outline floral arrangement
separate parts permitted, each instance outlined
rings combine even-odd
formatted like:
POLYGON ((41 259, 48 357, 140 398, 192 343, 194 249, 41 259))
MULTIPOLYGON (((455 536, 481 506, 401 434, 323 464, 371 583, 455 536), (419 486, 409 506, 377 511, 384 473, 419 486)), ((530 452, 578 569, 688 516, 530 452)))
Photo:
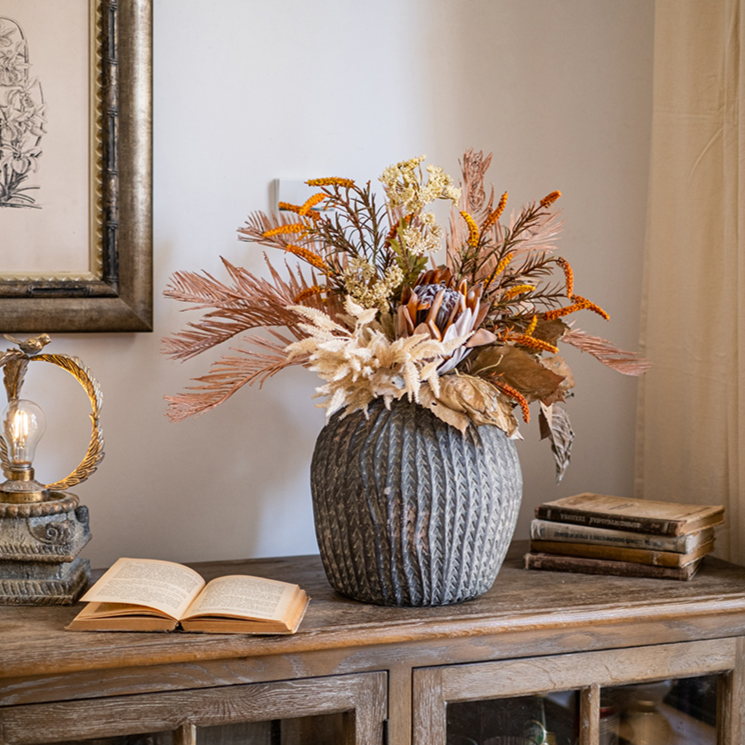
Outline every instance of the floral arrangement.
POLYGON ((39 80, 29 76, 28 48, 19 26, 9 19, 0 18, 0 207, 35 207, 35 199, 25 192, 37 188, 23 185, 30 173, 37 170, 38 160, 41 155, 40 141, 45 132, 45 106, 39 80))
POLYGON ((266 257, 270 278, 263 279, 222 259, 231 281, 226 284, 205 273, 177 272, 164 294, 207 311, 202 318, 164 341, 164 353, 185 360, 247 331, 262 328, 266 333, 246 336, 247 347, 233 349, 183 393, 169 398, 168 416, 174 421, 215 408, 244 385, 264 381, 289 365, 301 365, 317 373, 325 383, 316 390, 328 415, 365 410, 378 397, 387 405, 403 396, 431 410, 433 414, 464 433, 469 426, 488 424, 501 428, 509 437, 518 437, 518 416, 529 422, 531 404, 538 401, 541 435, 550 439, 560 480, 568 463, 573 435, 566 411, 561 405, 574 385, 572 374, 558 350, 560 341, 592 354, 603 363, 627 375, 640 375, 647 367, 646 361, 569 325, 568 317, 585 310, 609 318, 603 308, 575 292, 573 271, 567 259, 555 254, 555 241, 562 227, 553 206, 561 194, 557 191, 523 207, 503 222, 508 193, 496 201, 493 186, 488 193, 483 182, 492 157, 469 150, 463 157, 460 188, 441 168, 423 165, 424 155, 389 167, 380 178, 385 196, 381 206, 370 184, 337 177, 309 180, 317 192, 301 205, 279 203, 280 213, 253 212, 239 233, 241 239, 279 250, 294 258, 282 276, 266 257), (451 201, 451 219, 446 234, 429 206, 440 199, 451 201), (444 263, 436 264, 434 254, 444 244, 444 263))

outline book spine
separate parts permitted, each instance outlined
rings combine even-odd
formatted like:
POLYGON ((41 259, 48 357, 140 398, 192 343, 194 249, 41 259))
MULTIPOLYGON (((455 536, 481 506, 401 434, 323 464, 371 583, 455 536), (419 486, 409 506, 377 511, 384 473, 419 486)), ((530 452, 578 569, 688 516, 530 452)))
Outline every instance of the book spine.
POLYGON ((557 522, 613 529, 639 533, 674 536, 678 534, 679 521, 639 517, 632 518, 606 513, 589 513, 583 510, 576 510, 564 507, 559 508, 542 505, 536 508, 536 518, 557 522))
POLYGON ((531 522, 531 539, 613 546, 675 552, 676 553, 687 553, 701 543, 700 534, 694 534, 682 536, 662 536, 578 525, 536 519, 531 522))
POLYGON ((530 552, 525 555, 525 568, 554 571, 632 577, 685 580, 691 579, 700 565, 700 559, 684 567, 673 568, 591 558, 554 555, 537 552, 530 552))
MULTIPOLYGON (((642 549, 591 544, 584 543, 580 544, 539 540, 531 540, 531 551, 551 554, 629 562, 656 566, 679 567, 687 565, 703 554, 699 552, 689 555, 679 553, 642 549)), ((702 552, 708 547, 704 546, 700 551, 702 552)))

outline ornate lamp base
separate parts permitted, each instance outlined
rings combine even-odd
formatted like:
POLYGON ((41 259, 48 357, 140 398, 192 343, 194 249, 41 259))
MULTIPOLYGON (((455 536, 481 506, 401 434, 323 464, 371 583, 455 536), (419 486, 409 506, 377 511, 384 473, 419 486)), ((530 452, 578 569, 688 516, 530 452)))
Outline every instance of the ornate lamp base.
POLYGON ((87 507, 80 505, 77 496, 64 492, 50 492, 47 500, 33 503, 0 503, 0 605, 65 605, 74 603, 86 587, 90 575, 89 562, 77 555, 90 539, 87 507))

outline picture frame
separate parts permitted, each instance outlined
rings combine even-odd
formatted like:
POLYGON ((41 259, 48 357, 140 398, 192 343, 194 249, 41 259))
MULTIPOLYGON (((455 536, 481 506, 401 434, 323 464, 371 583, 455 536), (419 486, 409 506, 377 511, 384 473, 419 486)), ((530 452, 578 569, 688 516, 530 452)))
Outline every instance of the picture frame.
MULTIPOLYGON (((34 265, 33 251, 25 249, 23 243, 49 247, 55 260, 56 231, 37 217, 43 210, 19 209, 33 204, 32 186, 17 191, 16 203, 0 208, 0 235, 4 216, 10 216, 6 222, 19 223, 21 213, 25 222, 10 256, 20 251, 32 265, 6 272, 0 258, 0 333, 29 332, 99 332, 152 331, 153 299, 152 260, 152 0, 86 0, 89 19, 86 36, 88 58, 88 176, 73 180, 69 195, 59 188, 54 195, 58 202, 81 200, 87 205, 86 241, 77 241, 88 268, 69 271, 65 265, 50 271, 34 265)), ((44 24, 31 25, 43 50, 44 24)), ((59 7, 74 3, 77 16, 81 14, 80 0, 59 0, 59 7)), ((20 67, 31 71, 32 52, 28 52, 20 67)), ((43 148, 27 149, 27 160, 43 148)), ((6 39, 14 40, 6 22, 6 39)), ((60 58, 67 52, 58 44, 60 58)))

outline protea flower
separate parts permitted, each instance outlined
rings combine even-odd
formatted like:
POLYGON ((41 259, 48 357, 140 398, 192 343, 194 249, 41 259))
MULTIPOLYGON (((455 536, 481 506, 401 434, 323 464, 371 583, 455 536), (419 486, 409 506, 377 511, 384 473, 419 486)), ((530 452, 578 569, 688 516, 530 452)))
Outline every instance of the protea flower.
POLYGON ((482 285, 478 284, 469 289, 465 278, 455 288, 452 275, 448 268, 431 270, 422 274, 413 288, 405 287, 397 313, 397 337, 426 334, 434 339, 445 342, 471 334, 466 342, 452 353, 438 368, 438 374, 444 374, 457 366, 473 347, 494 342, 496 338, 489 330, 479 328, 488 310, 487 306, 481 306, 482 285))

